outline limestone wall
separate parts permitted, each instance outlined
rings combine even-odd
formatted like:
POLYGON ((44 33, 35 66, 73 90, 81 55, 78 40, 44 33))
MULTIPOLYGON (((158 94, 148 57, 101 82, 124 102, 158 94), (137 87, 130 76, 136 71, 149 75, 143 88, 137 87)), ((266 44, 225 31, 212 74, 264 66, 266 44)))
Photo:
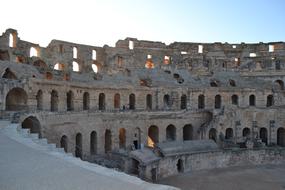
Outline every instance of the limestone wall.
POLYGON ((285 159, 285 150, 281 148, 280 149, 272 148, 268 148, 264 149, 249 150, 251 149, 228 150, 211 152, 192 153, 194 154, 183 155, 163 158, 158 162, 146 167, 145 174, 148 179, 151 179, 152 174, 151 173, 151 168, 157 168, 158 178, 162 178, 170 176, 179 174, 177 167, 178 159, 182 160, 183 165, 182 168, 183 168, 181 172, 188 172, 201 170, 208 169, 221 168, 237 166, 263 165, 268 164, 279 164, 284 163, 285 159))

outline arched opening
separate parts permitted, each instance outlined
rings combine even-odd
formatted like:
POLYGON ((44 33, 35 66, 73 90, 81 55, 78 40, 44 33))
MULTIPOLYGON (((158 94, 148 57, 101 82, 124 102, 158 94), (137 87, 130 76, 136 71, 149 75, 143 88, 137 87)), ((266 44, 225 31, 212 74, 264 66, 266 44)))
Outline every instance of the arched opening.
POLYGON ((221 97, 220 95, 216 95, 215 98, 215 109, 220 109, 221 107, 222 102, 221 97))
POLYGON ((181 97, 180 108, 182 109, 186 109, 187 107, 187 97, 184 93, 181 97))
POLYGON ((64 149, 65 152, 69 151, 68 150, 68 140, 67 136, 63 135, 61 138, 60 143, 60 147, 64 149))
POLYGON ((152 95, 150 94, 149 93, 146 97, 146 109, 148 110, 152 110, 152 95))
POLYGON ((105 143, 104 147, 105 149, 105 153, 107 153, 111 151, 112 149, 112 135, 110 130, 108 128, 105 132, 105 143))
POLYGON ((255 101, 255 95, 250 95, 249 98, 249 105, 251 106, 255 106, 256 102, 255 103, 256 99, 255 101))
POLYGON ((36 97, 37 103, 37 110, 43 110, 43 94, 42 90, 39 90, 37 93, 36 97))
POLYGON ((238 96, 236 95, 232 95, 231 98, 233 106, 234 105, 238 105, 238 96))
POLYGON ((198 109, 204 109, 205 107, 205 99, 204 94, 203 96, 202 94, 198 96, 198 109))
POLYGON ((183 128, 183 139, 184 141, 189 140, 193 140, 193 129, 192 125, 188 124, 187 126, 186 124, 183 128))
POLYGON ((96 131, 92 131, 90 134, 90 154, 92 155, 97 154, 97 133, 96 131))
POLYGON ((169 141, 175 141, 176 139, 176 127, 173 125, 169 125, 166 129, 166 140, 169 141))
POLYGON ((39 138, 41 138, 41 126, 39 121, 36 117, 32 116, 28 117, 21 123, 23 124, 21 124, 23 129, 30 129, 30 133, 35 133, 39 134, 39 138))
POLYGON ((277 134, 277 145, 284 147, 285 147, 285 129, 281 127, 279 129, 278 127, 277 134))
POLYGON ((14 48, 16 47, 16 37, 17 37, 16 33, 10 33, 9 36, 9 47, 14 48))
POLYGON ((17 78, 15 74, 8 68, 7 68, 2 76, 2 78, 11 79, 12 79, 16 80, 17 78))
POLYGON ((247 128, 244 128, 242 132, 242 136, 248 138, 250 137, 250 129, 246 127, 247 128))
POLYGON ((236 82, 234 80, 230 79, 229 82, 230 86, 235 87, 236 87, 236 82))
POLYGON ((209 139, 211 139, 216 142, 217 140, 217 133, 216 129, 212 128, 211 128, 209 132, 209 139))
POLYGON ((149 69, 153 69, 155 67, 153 62, 152 59, 152 55, 147 55, 147 59, 145 63, 145 68, 149 69))
POLYGON ((140 149, 141 147, 141 132, 140 128, 137 127, 135 130, 134 137, 133 146, 134 144, 135 149, 140 149))
POLYGON ((46 72, 46 79, 48 80, 52 80, 53 78, 53 74, 49 72, 46 72))
POLYGON ((267 98, 267 104, 266 102, 267 107, 270 107, 274 105, 274 100, 273 95, 268 95, 267 98))
POLYGON ((119 148, 121 149, 125 149, 126 147, 126 130, 124 128, 120 128, 119 131, 119 148))
POLYGON ((99 103, 98 107, 99 105, 99 110, 105 110, 105 94, 104 93, 100 93, 99 96, 99 102, 98 105, 99 103))
POLYGON ((267 129, 263 127, 264 128, 260 128, 259 134, 260 138, 264 144, 265 143, 267 146, 268 140, 267 129))
POLYGON ((165 94, 163 100, 164 104, 164 108, 166 108, 166 109, 170 107, 171 105, 170 97, 167 93, 166 96, 165 94))
POLYGON ((220 82, 215 80, 213 81, 211 81, 210 84, 211 87, 219 87, 220 86, 220 82))
POLYGON ((176 166, 177 166, 177 170, 179 173, 183 173, 184 172, 184 168, 183 161, 182 159, 178 159, 176 166))
POLYGON ((232 139, 233 137, 233 129, 231 128, 227 128, 225 134, 225 139, 232 139))
POLYGON ((79 72, 80 71, 79 64, 77 62, 73 61, 72 66, 74 72, 79 72))
POLYGON ((52 89, 51 96, 51 111, 54 112, 58 111, 58 95, 57 91, 53 90, 52 89))
POLYGON ((96 73, 98 72, 98 66, 97 65, 93 63, 91 67, 92 67, 93 72, 96 73))
POLYGON ((114 108, 116 109, 120 109, 120 94, 116 93, 114 96, 114 108))
POLYGON ((72 90, 68 91, 66 95, 67 97, 66 102, 67 100, 66 104, 67 102, 67 111, 73 111, 74 109, 74 95, 72 91, 70 91, 72 90))
POLYGON ((130 94, 129 97, 129 109, 134 110, 135 108, 135 102, 136 104, 135 95, 134 94, 130 94))
POLYGON ((132 169, 131 173, 135 175, 139 175, 139 161, 135 159, 132 159, 132 169))
POLYGON ((96 60, 97 58, 97 54, 96 50, 92 50, 92 60, 96 60))
POLYGON ((64 64, 60 63, 56 63, 54 67, 54 71, 55 70, 63 71, 64 69, 64 64))
POLYGON ((73 58, 76 59, 78 58, 78 52, 77 47, 73 47, 73 58))
POLYGON ((281 80, 277 80, 274 82, 274 86, 275 86, 277 90, 284 90, 284 82, 281 80))
POLYGON ((43 70, 43 69, 47 69, 49 67, 47 65, 43 60, 39 59, 35 61, 34 61, 33 65, 36 67, 37 67, 43 70))
POLYGON ((84 92, 83 97, 83 110, 89 110, 90 104, 90 97, 88 92, 84 92))
POLYGON ((30 57, 38 57, 38 51, 35 47, 31 47, 30 50, 30 57))
POLYGON ((27 98, 28 98, 27 94, 24 89, 20 88, 14 88, 10 90, 6 96, 6 110, 9 111, 17 111, 26 110, 27 108, 27 98))
POLYGON ((152 126, 149 127, 148 132, 148 140, 147 145, 150 147, 154 147, 155 144, 159 142, 159 130, 157 126, 152 125, 152 126))
POLYGON ((82 147, 82 135, 81 133, 77 133, 76 135, 76 139, 75 152, 75 156, 80 158, 81 160, 82 158, 82 152, 83 154, 82 147))

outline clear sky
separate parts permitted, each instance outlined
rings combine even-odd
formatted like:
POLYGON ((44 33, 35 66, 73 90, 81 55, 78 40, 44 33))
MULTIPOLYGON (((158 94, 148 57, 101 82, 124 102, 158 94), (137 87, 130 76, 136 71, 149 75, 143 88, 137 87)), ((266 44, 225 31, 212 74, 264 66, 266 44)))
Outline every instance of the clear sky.
POLYGON ((285 0, 112 0, 19 0, 2 0, 1 5, 0 17, 1 15, 0 30, 2 33, 8 28, 13 28, 18 30, 19 35, 22 40, 38 43, 42 46, 46 46, 52 39, 56 39, 91 45, 100 46, 107 44, 113 47, 117 40, 129 37, 134 37, 143 40, 161 41, 168 44, 175 41, 192 42, 227 42, 232 43, 249 42, 258 42, 285 41, 285 0))

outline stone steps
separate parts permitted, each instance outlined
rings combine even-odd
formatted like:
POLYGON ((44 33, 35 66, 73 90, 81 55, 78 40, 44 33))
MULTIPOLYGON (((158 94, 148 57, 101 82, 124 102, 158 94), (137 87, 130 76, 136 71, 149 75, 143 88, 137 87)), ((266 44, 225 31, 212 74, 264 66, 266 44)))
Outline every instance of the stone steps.
POLYGON ((3 126, 3 128, 8 127, 9 127, 9 134, 17 138, 22 137, 21 142, 24 142, 30 144, 30 145, 35 144, 36 144, 38 148, 44 151, 46 151, 62 154, 63 157, 74 158, 75 158, 72 153, 66 153, 64 150, 64 148, 60 148, 56 147, 56 144, 52 143, 48 143, 48 140, 45 138, 40 138, 38 133, 30 133, 30 129, 26 129, 22 128, 19 124, 13 124, 9 121, 0 120, 0 126, 3 126))

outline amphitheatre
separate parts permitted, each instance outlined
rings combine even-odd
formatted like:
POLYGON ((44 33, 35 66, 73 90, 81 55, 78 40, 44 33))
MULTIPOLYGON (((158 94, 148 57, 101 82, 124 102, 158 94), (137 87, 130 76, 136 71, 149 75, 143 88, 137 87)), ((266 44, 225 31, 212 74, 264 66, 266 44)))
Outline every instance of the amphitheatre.
MULTIPOLYGON (((168 45, 162 42, 148 41, 129 38, 117 41, 115 48, 107 45, 100 47, 57 40, 52 40, 47 47, 40 47, 38 44, 21 40, 16 29, 7 29, 0 37, 0 69, 1 73, 0 116, 0 164, 0 189, 17 189, 7 174, 17 177, 30 174, 29 180, 40 179, 42 175, 49 179, 53 177, 44 175, 41 170, 59 169, 56 175, 62 175, 63 181, 68 179, 67 174, 59 172, 64 170, 77 177, 69 183, 88 184, 85 189, 92 189, 95 182, 101 185, 101 189, 176 189, 175 187, 153 184, 158 181, 189 172, 272 165, 283 165, 285 160, 285 91, 284 87, 285 73, 285 42, 256 43, 248 44, 174 42, 168 45), (18 165, 8 163, 14 160, 18 165)), ((45 186, 58 185, 58 189, 64 189, 58 181, 45 186)), ((27 189, 31 189, 25 180, 18 182, 25 184, 27 189)), ((78 189, 74 186, 65 189, 78 189)))

